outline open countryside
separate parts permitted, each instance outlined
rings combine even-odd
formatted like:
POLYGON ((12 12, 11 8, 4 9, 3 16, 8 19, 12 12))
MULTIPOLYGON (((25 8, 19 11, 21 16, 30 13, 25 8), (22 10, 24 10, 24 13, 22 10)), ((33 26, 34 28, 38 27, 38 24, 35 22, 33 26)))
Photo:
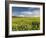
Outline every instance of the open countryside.
POLYGON ((40 17, 12 17, 12 30, 15 31, 22 31, 33 30, 40 30, 40 17))
POLYGON ((36 30, 40 30, 40 8, 32 7, 12 7, 12 31, 27 31, 36 30))

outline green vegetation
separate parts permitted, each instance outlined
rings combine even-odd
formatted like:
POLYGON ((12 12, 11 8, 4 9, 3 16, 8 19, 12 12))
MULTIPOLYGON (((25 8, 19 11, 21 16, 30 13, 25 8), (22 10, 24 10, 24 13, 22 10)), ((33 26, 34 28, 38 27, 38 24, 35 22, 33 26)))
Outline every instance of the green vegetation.
POLYGON ((40 17, 12 17, 12 30, 15 31, 25 31, 28 30, 26 31, 31 30, 40 30, 40 17))

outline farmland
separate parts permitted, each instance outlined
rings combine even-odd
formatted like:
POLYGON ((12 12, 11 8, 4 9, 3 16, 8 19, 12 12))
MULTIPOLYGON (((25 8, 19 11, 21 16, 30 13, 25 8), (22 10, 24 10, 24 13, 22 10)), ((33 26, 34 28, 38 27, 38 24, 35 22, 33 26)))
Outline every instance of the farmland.
POLYGON ((12 17, 12 30, 15 31, 25 31, 36 30, 40 30, 40 17, 12 17))

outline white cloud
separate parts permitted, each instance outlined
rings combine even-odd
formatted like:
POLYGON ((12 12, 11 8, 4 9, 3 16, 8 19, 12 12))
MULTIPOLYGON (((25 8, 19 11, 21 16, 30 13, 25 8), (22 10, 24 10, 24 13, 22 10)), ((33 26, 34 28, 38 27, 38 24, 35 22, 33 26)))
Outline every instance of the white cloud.
POLYGON ((28 14, 32 14, 32 12, 27 11, 21 12, 21 13, 25 15, 28 14))
POLYGON ((40 10, 34 10, 33 13, 35 15, 40 15, 40 10))
POLYGON ((24 17, 24 15, 18 15, 18 17, 24 17))
POLYGON ((40 15, 40 11, 39 10, 35 10, 33 12, 27 11, 21 12, 22 14, 18 16, 21 17, 39 17, 40 15))

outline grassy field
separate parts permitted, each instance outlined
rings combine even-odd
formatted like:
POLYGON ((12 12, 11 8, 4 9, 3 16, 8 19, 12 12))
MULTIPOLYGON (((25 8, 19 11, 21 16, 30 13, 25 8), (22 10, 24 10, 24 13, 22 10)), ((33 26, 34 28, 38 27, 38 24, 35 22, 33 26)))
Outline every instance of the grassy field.
POLYGON ((15 31, 25 31, 36 30, 40 30, 40 17, 12 17, 12 30, 15 31))

